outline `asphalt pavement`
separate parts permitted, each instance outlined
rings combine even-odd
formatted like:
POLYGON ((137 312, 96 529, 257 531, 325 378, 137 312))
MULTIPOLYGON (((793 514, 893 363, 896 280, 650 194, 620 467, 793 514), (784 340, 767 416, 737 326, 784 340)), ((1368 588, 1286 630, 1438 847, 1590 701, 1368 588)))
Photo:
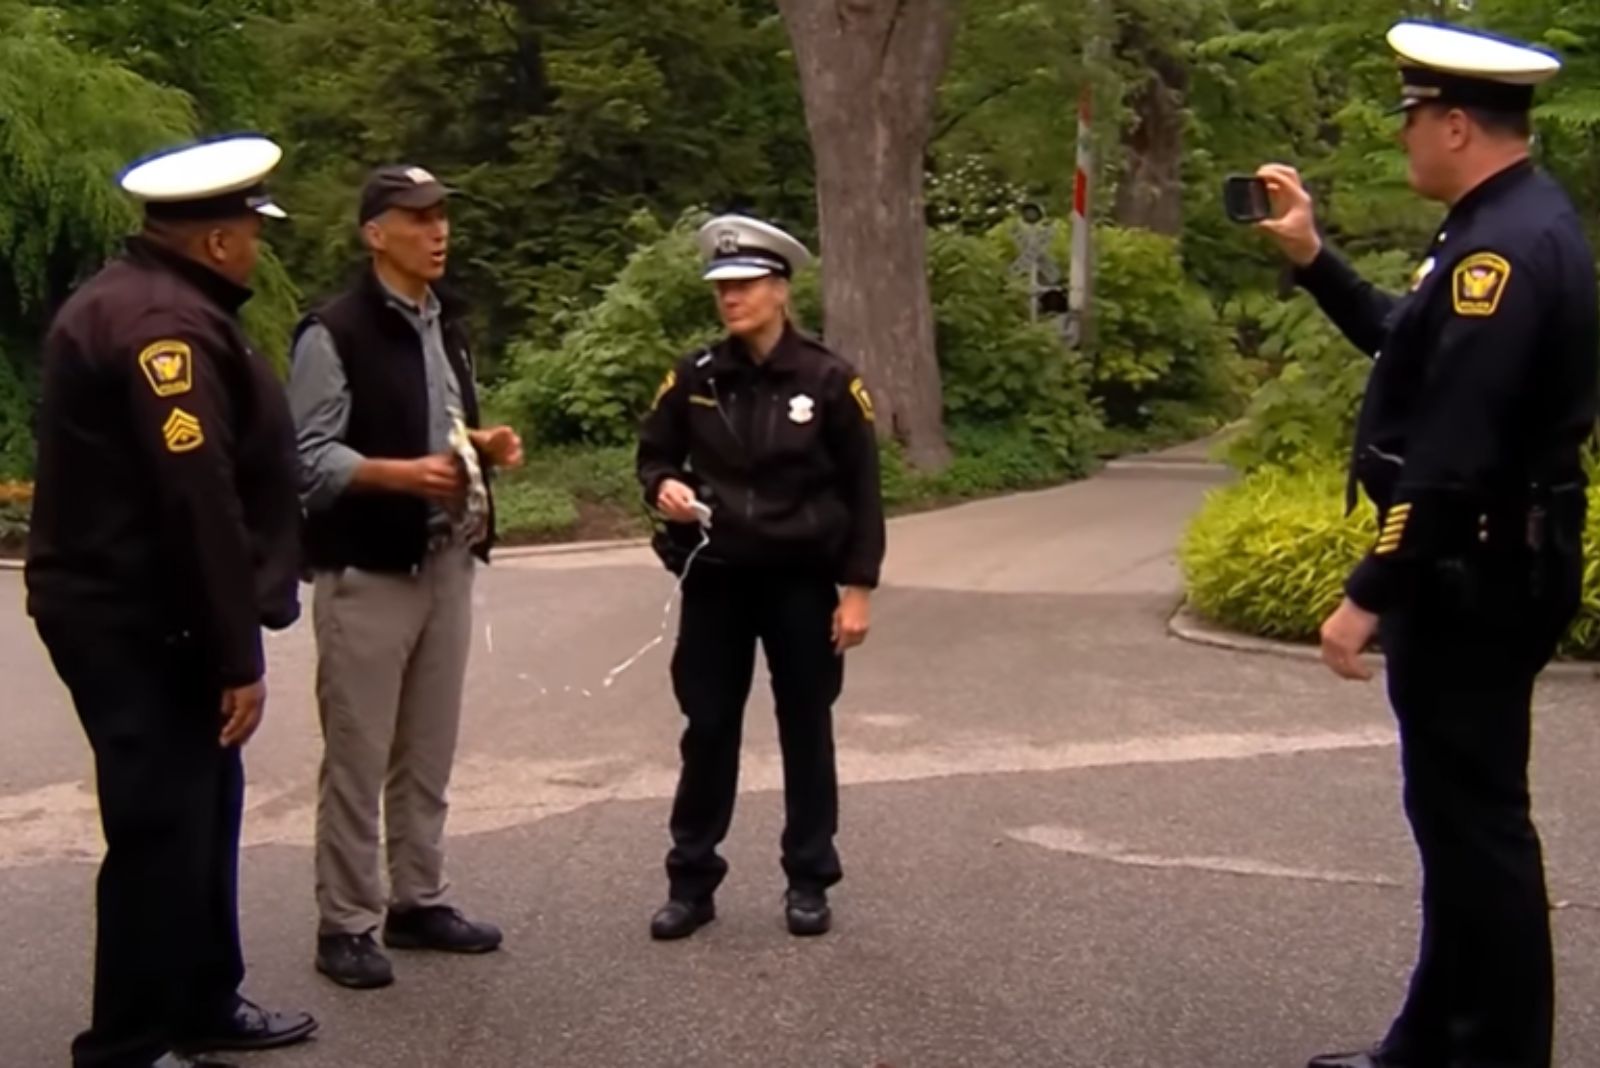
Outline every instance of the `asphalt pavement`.
MULTIPOLYGON (((506 558, 480 574, 475 643, 452 807, 451 873, 463 907, 506 928, 506 948, 482 959, 396 954, 396 986, 363 994, 337 989, 315 974, 311 845, 318 753, 309 623, 270 641, 270 719, 250 748, 242 906, 251 995, 274 1006, 310 1008, 323 1023, 314 1043, 241 1060, 251 1068, 535 1066, 554 1068, 1012 1068, 1299 1068, 1310 1054, 1376 1038, 1401 995, 1417 937, 1416 860, 1399 808, 1395 734, 1379 683, 1341 684, 1315 664, 1179 642, 1165 627, 1181 596, 1172 550, 1183 523, 1222 475, 1192 449, 1118 464, 1085 483, 896 520, 869 644, 851 656, 838 717, 845 881, 834 894, 836 930, 824 939, 792 940, 781 921, 781 773, 764 675, 751 702, 740 800, 717 922, 686 943, 652 944, 646 926, 665 889, 661 866, 680 721, 667 683, 672 579, 640 548, 506 558), (664 630, 668 639, 607 687, 606 673, 664 630)), ((22 608, 21 575, 0 572, 0 675, 5 685, 0 753, 0 1065, 65 1065, 68 1041, 87 1019, 94 869, 100 847, 87 746, 22 608)), ((1600 763, 1594 680, 1560 677, 1542 683, 1536 715, 1535 792, 1556 907, 1559 1065, 1600 1065, 1600 874, 1594 770, 1600 763)))

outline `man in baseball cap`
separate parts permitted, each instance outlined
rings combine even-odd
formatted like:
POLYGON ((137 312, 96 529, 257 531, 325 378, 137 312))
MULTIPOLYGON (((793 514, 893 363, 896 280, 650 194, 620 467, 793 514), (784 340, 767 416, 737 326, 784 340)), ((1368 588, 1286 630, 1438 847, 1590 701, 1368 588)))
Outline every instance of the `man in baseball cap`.
POLYGON ((427 169, 413 165, 387 165, 375 169, 369 176, 362 190, 359 203, 358 223, 364 225, 394 208, 418 211, 426 211, 441 204, 457 191, 443 184, 427 169))
POLYGON ((316 309, 297 330, 289 392, 298 432, 302 498, 307 514, 307 563, 314 576, 318 653, 317 693, 325 741, 316 836, 317 969, 336 984, 362 990, 393 982, 393 966, 381 948, 485 953, 500 946, 501 930, 459 912, 444 868, 444 829, 470 639, 474 570, 494 539, 489 472, 522 462, 522 443, 510 427, 481 428, 466 318, 442 286, 451 232, 446 202, 452 191, 422 166, 394 165, 373 170, 359 196, 358 219, 371 262, 353 286, 316 309), (387 888, 380 841, 387 847, 387 888))

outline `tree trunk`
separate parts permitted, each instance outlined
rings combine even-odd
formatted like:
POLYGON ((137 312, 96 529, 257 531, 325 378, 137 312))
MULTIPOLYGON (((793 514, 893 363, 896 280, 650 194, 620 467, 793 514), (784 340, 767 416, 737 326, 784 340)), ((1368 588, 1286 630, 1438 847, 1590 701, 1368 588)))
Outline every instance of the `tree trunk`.
POLYGON ((1123 135, 1125 165, 1115 200, 1114 217, 1120 226, 1142 228, 1176 237, 1182 230, 1182 167, 1186 103, 1190 74, 1182 58, 1153 41, 1134 19, 1125 22, 1117 51, 1147 72, 1144 82, 1134 87, 1130 100, 1133 115, 1123 135))
POLYGON ((920 469, 940 469, 950 460, 942 423, 942 394, 927 273, 923 157, 932 129, 937 87, 948 60, 956 24, 952 0, 778 0, 797 59, 816 168, 826 333, 828 345, 858 363, 873 390, 880 436, 891 435, 905 446, 908 459, 920 469))

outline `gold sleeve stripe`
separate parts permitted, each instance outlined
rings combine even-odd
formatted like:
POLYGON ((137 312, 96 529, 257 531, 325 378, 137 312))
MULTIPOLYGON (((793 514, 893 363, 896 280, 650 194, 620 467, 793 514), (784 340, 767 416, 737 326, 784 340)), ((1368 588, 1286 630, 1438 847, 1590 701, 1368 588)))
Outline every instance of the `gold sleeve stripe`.
POLYGON ((666 395, 675 385, 677 381, 675 370, 669 370, 657 390, 652 401, 651 410, 655 410, 666 395))
POLYGON ((1411 503, 1403 503, 1393 507, 1387 516, 1374 551, 1375 555, 1390 555, 1399 549, 1412 508, 1411 503))

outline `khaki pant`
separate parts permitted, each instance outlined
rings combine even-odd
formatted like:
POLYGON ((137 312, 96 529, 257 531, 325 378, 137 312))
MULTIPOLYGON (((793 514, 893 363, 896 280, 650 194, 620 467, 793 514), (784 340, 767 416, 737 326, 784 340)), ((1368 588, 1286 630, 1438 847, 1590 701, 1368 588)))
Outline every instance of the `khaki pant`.
POLYGON ((464 679, 470 643, 474 559, 463 549, 431 554, 417 575, 390 575, 352 569, 319 573, 314 580, 314 618, 318 650, 317 691, 325 751, 320 771, 316 842, 316 890, 322 935, 367 933, 381 924, 385 907, 404 909, 447 904, 449 888, 444 872, 443 836, 448 804, 446 796, 457 741, 464 679), (380 873, 378 830, 380 799, 385 821, 389 892, 386 899, 380 873))

